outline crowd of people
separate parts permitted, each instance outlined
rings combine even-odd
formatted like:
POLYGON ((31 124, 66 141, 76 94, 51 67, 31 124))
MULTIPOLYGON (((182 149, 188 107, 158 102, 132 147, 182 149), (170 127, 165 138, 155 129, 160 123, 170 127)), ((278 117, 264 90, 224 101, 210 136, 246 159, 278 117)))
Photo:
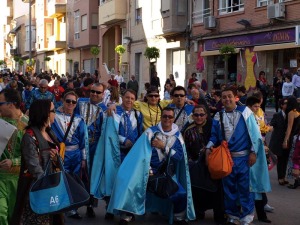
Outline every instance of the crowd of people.
MULTIPOLYGON (((29 202, 29 189, 32 182, 42 176, 50 158, 52 171, 56 169, 58 157, 63 157, 65 170, 81 177, 90 194, 90 200, 86 207, 86 216, 94 219, 99 198, 106 202, 105 220, 112 220, 116 216, 120 217, 119 225, 127 225, 137 216, 150 212, 166 216, 170 223, 188 225, 188 221, 205 219, 205 211, 213 208, 215 224, 249 224, 253 221, 255 209, 258 221, 270 223, 266 213, 275 209, 268 204, 267 193, 271 191, 268 169, 270 155, 275 154, 278 161, 277 170, 279 186, 289 184, 286 178, 294 178, 294 183, 287 186, 293 190, 300 185, 299 174, 300 165, 299 134, 300 126, 299 89, 300 67, 297 77, 285 76, 285 82, 282 86, 282 95, 275 96, 280 111, 274 115, 270 123, 266 123, 264 108, 266 84, 263 71, 260 73, 256 90, 248 93, 244 86, 230 86, 222 85, 222 89, 213 88, 208 92, 200 88, 201 84, 193 73, 187 88, 177 85, 172 74, 165 84, 164 99, 160 99, 160 80, 156 73, 146 85, 144 95, 138 99, 139 86, 133 74, 127 84, 119 77, 112 75, 108 82, 101 82, 98 73, 69 75, 61 77, 51 72, 32 75, 24 74, 10 74, 2 77, 0 97, 0 115, 2 119, 18 128, 9 140, 0 159, 0 224, 24 224, 64 224, 64 215, 74 219, 83 219, 76 209, 60 214, 39 215, 32 211, 29 202), (226 139, 234 163, 231 174, 221 179, 216 180, 211 178, 208 170, 206 160, 216 146, 220 145, 221 141, 226 139), (165 198, 157 195, 149 185, 149 180, 160 174, 167 173, 177 183, 177 189, 165 198), (270 144, 266 143, 265 137, 268 132, 272 132, 270 144), (293 92, 288 92, 291 80, 294 85, 293 92), (202 172, 194 169, 200 166, 202 172), (222 135, 222 124, 225 131, 222 135)), ((281 78, 279 73, 274 80, 275 84, 281 78)))

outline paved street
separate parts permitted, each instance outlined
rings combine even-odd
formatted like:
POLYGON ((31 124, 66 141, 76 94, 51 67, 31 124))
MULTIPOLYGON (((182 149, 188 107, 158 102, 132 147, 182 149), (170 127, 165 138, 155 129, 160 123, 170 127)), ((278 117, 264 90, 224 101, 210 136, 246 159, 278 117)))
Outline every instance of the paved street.
MULTIPOLYGON (((300 187, 295 190, 288 189, 286 186, 282 186, 278 185, 277 178, 276 168, 275 166, 271 172, 270 170, 270 176, 272 188, 272 192, 268 194, 269 204, 275 208, 274 213, 268 213, 268 218, 272 221, 272 225, 298 225, 300 220, 300 187)), ((103 201, 100 201, 100 205, 96 211, 96 218, 92 219, 86 218, 80 221, 71 219, 66 219, 66 225, 99 225, 97 224, 105 225, 109 225, 118 224, 118 218, 115 218, 114 221, 105 221, 104 216, 105 210, 103 201)), ((132 224, 139 225, 150 225, 163 224, 167 225, 168 223, 166 219, 157 215, 148 215, 144 217, 138 217, 135 222, 130 223, 132 224)), ((206 219, 202 221, 198 222, 190 222, 191 225, 201 224, 202 225, 214 225, 212 213, 212 210, 208 210, 206 215, 206 219)), ((274 109, 267 108, 266 113, 269 121, 274 113, 274 109)), ((79 211, 83 216, 85 213, 85 208, 81 208, 79 211)), ((255 219, 253 224, 263 224, 265 223, 260 223, 255 219)))

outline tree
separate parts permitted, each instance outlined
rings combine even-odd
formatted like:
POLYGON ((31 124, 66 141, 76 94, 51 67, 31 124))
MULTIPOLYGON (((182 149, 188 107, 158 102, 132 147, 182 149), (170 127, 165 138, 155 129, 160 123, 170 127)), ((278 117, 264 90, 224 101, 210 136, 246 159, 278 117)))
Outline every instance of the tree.
POLYGON ((100 48, 98 46, 95 46, 91 47, 90 51, 93 56, 94 56, 94 68, 95 70, 97 66, 96 63, 97 63, 96 60, 97 54, 98 56, 100 52, 100 48))
POLYGON ((232 54, 236 54, 235 47, 233 45, 227 44, 223 44, 219 50, 219 52, 220 52, 224 59, 225 66, 224 70, 225 68, 225 76, 224 74, 225 80, 225 84, 227 84, 228 76, 228 60, 231 56, 232 54))
POLYGON ((160 50, 158 48, 154 47, 147 47, 144 53, 144 56, 149 59, 150 62, 151 60, 152 59, 156 59, 160 57, 160 50))
POLYGON ((121 66, 122 60, 122 54, 124 54, 126 50, 124 46, 123 45, 119 45, 115 47, 115 50, 116 52, 119 56, 119 63, 121 66))

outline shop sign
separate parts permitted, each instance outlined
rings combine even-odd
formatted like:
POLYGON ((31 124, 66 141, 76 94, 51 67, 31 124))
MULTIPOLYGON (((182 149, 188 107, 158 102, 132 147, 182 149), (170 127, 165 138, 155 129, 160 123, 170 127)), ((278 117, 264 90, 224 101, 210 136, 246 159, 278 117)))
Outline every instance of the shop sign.
MULTIPOLYGON (((255 46, 271 44, 276 44, 290 42, 294 42, 295 40, 295 28, 290 28, 292 29, 287 29, 260 33, 245 35, 241 35, 216 39, 213 39, 205 41, 205 51, 215 50, 220 49, 221 45, 227 44, 228 45, 232 45, 235 47, 240 47, 238 48, 244 47, 255 46)), ((298 39, 300 30, 298 27, 298 39)))
POLYGON ((295 44, 300 46, 300 25, 299 25, 295 27, 295 44))

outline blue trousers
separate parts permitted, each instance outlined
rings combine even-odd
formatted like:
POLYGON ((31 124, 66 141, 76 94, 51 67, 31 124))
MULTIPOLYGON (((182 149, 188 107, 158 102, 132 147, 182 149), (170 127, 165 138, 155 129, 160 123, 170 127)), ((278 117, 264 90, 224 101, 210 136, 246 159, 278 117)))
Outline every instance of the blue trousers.
POLYGON ((77 150, 71 151, 67 151, 65 152, 64 167, 67 172, 76 173, 74 174, 80 175, 81 166, 82 158, 81 150, 79 149, 77 150))
POLYGON ((249 183, 250 183, 249 176, 249 170, 250 168, 248 162, 248 155, 243 157, 237 157, 233 158, 234 164, 231 174, 224 178, 223 179, 224 195, 225 213, 238 218, 242 218, 254 212, 254 205, 255 207, 254 198, 254 194, 250 192, 249 183))
POLYGON ((177 192, 174 195, 170 196, 170 199, 173 203, 174 210, 172 211, 175 213, 179 213, 185 210, 187 205, 187 193, 186 191, 178 181, 177 183, 179 188, 177 192))

